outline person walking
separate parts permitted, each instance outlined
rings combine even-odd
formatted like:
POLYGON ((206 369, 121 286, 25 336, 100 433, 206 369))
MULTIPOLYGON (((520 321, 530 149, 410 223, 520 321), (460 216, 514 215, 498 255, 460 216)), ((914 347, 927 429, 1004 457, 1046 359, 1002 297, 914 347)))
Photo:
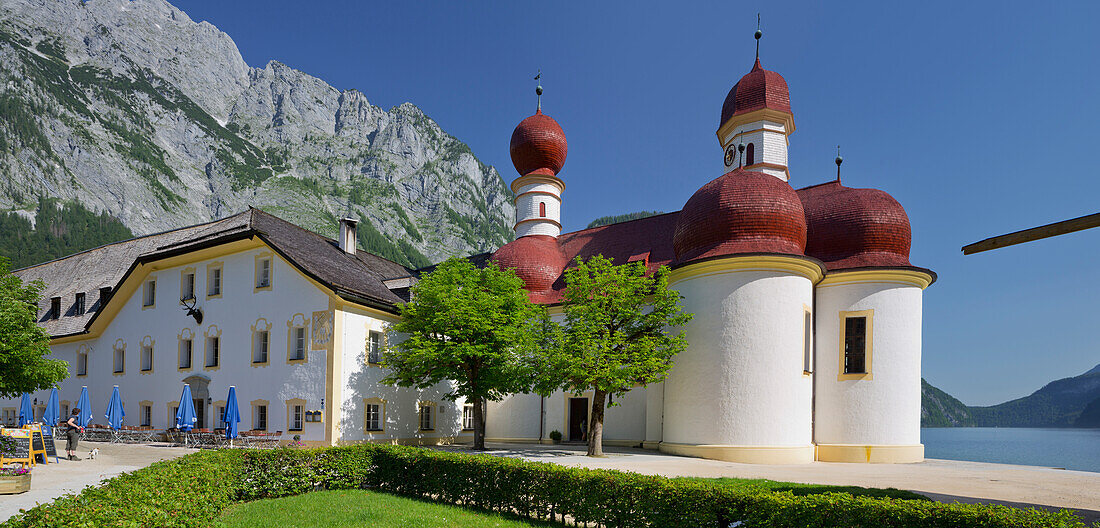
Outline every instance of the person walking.
POLYGON ((66 423, 68 428, 66 433, 67 443, 67 452, 69 460, 77 461, 81 460, 75 454, 79 440, 79 436, 83 429, 77 422, 78 417, 81 410, 75 407, 66 423))

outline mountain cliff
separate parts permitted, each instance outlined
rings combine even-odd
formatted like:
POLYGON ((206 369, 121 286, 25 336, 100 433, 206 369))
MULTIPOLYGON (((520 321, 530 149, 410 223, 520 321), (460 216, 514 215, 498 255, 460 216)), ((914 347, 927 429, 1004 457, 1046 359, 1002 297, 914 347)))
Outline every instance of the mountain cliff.
POLYGON ((1083 374, 1050 382, 1042 388, 1027 396, 992 406, 968 407, 949 395, 922 380, 922 426, 931 427, 969 426, 990 427, 1100 427, 1100 364, 1083 374))
POLYGON ((449 257, 490 250, 510 240, 514 210, 510 191, 495 168, 482 164, 464 143, 450 135, 411 102, 386 110, 371 104, 362 91, 337 89, 317 78, 274 61, 259 69, 246 64, 232 39, 209 23, 195 21, 163 0, 0 0, 0 175, 0 208, 34 221, 41 196, 115 217, 137 235, 220 218, 255 205, 314 231, 332 235, 341 216, 361 218, 361 241, 368 250, 415 267, 449 257))
POLYGON ((943 391, 933 386, 922 378, 921 383, 922 400, 921 415, 921 427, 954 427, 973 426, 974 422, 966 405, 943 391))

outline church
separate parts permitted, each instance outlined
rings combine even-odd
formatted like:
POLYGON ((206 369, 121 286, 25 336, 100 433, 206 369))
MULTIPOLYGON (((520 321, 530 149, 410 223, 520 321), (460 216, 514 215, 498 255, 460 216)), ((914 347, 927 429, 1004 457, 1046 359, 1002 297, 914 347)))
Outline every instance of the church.
MULTIPOLYGON (((513 130, 509 152, 519 176, 511 184, 516 206, 515 240, 493 253, 469 257, 516 270, 533 300, 560 318, 565 269, 576 259, 601 254, 619 263, 642 262, 650 272, 667 265, 686 311, 696 316, 685 328, 689 344, 663 383, 633 389, 606 412, 605 445, 636 446, 674 454, 748 463, 913 462, 924 459, 920 441, 922 293, 937 275, 910 263, 911 227, 903 206, 883 190, 847 188, 837 179, 795 190, 789 183, 788 146, 795 127, 787 83, 780 74, 764 69, 758 56, 752 68, 733 86, 722 105, 717 133, 726 172, 697 190, 680 211, 562 234, 563 169, 568 149, 564 130, 540 108, 513 130)), ((219 220, 104 246, 14 272, 25 281, 42 279, 47 285, 39 321, 51 335, 52 356, 69 362, 71 376, 59 385, 64 415, 86 385, 99 424, 113 386, 119 386, 127 414, 125 424, 170 428, 183 383, 190 385, 201 427, 216 428, 229 386, 236 386, 244 430, 278 431, 314 446, 374 442, 434 444, 472 441, 472 406, 443 399, 447 386, 418 390, 382 386, 380 361, 390 326, 421 272, 356 249, 356 221, 341 219, 337 241, 306 231, 258 209, 219 220)), ((550 397, 519 393, 487 407, 488 442, 550 443, 550 432, 559 431, 567 442, 583 440, 592 394, 560 392, 550 397)), ((18 399, 0 400, 5 421, 18 406, 18 399)), ((39 416, 50 392, 33 394, 39 416)))

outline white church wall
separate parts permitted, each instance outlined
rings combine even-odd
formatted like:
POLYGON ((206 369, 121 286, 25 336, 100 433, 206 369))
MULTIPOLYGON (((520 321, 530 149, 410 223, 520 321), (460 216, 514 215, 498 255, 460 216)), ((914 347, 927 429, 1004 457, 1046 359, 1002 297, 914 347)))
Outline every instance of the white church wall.
POLYGON ((812 305, 812 284, 806 277, 782 271, 738 270, 730 269, 673 281, 672 286, 683 295, 685 310, 696 315, 686 328, 689 347, 677 357, 669 377, 664 383, 663 450, 731 460, 757 461, 756 456, 772 457, 775 461, 802 462, 812 460, 811 433, 811 380, 803 371, 803 333, 805 309, 812 305), (667 444, 728 446, 709 453, 681 450, 667 444))
POLYGON ((883 282, 848 283, 820 286, 817 293, 816 398, 815 441, 822 445, 859 445, 859 456, 873 456, 863 446, 911 446, 897 454, 883 454, 883 461, 891 461, 898 456, 920 459, 923 455, 920 443, 922 290, 917 285, 883 282), (870 344, 870 375, 864 379, 838 379, 842 368, 843 346, 840 342, 841 321, 840 312, 872 310, 870 344))

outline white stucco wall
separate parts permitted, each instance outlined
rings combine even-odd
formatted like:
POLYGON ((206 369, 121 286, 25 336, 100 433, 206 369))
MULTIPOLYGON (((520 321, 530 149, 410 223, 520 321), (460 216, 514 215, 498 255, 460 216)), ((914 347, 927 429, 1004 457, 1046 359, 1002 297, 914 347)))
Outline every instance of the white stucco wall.
POLYGON ((803 373, 803 343, 804 307, 812 305, 812 284, 807 278, 785 272, 744 270, 719 272, 676 281, 671 285, 684 296, 684 309, 696 315, 686 327, 689 348, 677 356, 669 377, 664 383, 663 442, 744 446, 808 446, 811 442, 811 379, 803 373))
POLYGON ((920 444, 922 291, 917 286, 879 282, 875 283, 851 283, 820 287, 817 294, 816 399, 816 442, 820 444, 913 445, 920 444), (840 311, 873 310, 871 345, 871 379, 838 381, 843 350, 840 340, 840 311))
MULTIPOLYGON (((371 330, 381 332, 386 335, 394 318, 384 318, 351 308, 345 308, 343 324, 342 381, 343 385, 338 438, 340 442, 349 443, 367 441, 396 441, 406 443, 435 443, 440 439, 469 436, 473 438, 471 433, 461 431, 462 401, 447 401, 442 398, 451 388, 445 383, 423 390, 393 387, 379 382, 387 373, 382 366, 367 363, 367 338, 371 330), (365 399, 384 399, 383 432, 365 431, 365 399), (435 403, 436 414, 434 431, 420 431, 418 419, 419 402, 435 403)), ((398 336, 390 334, 388 339, 395 340, 398 336)))
POLYGON ((560 190, 558 186, 544 181, 540 181, 519 186, 516 193, 516 237, 531 235, 545 235, 557 237, 560 233, 560 215, 561 205, 560 190), (545 204, 545 216, 540 215, 540 203, 545 204))
MULTIPOLYGON (((205 406, 205 427, 212 428, 222 426, 213 405, 226 399, 229 386, 236 385, 242 431, 254 427, 250 401, 268 400, 268 430, 302 435, 303 440, 322 440, 324 435, 322 423, 305 423, 303 432, 289 432, 286 399, 306 399, 306 410, 320 410, 324 395, 327 360, 325 350, 308 350, 306 363, 287 364, 288 323, 296 314, 308 320, 313 312, 328 309, 328 297, 269 249, 261 248, 152 271, 146 278, 157 278, 156 307, 142 309, 142 287, 135 291, 99 337, 78 342, 55 345, 51 356, 70 362, 70 377, 58 385, 60 400, 68 400, 71 410, 79 397, 82 385, 88 387, 95 423, 106 424, 104 413, 114 385, 119 385, 126 413, 125 425, 140 425, 140 401, 151 401, 152 426, 158 429, 170 428, 169 403, 178 403, 185 379, 195 375, 209 380, 208 393, 212 402, 205 406), (194 267, 197 304, 205 318, 200 326, 179 305, 181 269, 194 267), (269 363, 263 366, 252 366, 252 325, 270 323, 269 363), (272 289, 254 291, 256 255, 262 253, 273 258, 272 289), (204 368, 205 332, 221 331, 220 367, 204 368), (194 334, 193 363, 189 370, 178 369, 178 336, 187 329, 194 334), (222 297, 207 299, 207 264, 222 262, 222 297), (153 371, 140 372, 140 343, 147 335, 154 342, 153 371), (116 344, 125 345, 125 372, 113 374, 113 350, 116 344), (76 350, 89 350, 87 376, 76 376, 76 350)), ((43 402, 49 397, 48 389, 31 395, 43 402)))

